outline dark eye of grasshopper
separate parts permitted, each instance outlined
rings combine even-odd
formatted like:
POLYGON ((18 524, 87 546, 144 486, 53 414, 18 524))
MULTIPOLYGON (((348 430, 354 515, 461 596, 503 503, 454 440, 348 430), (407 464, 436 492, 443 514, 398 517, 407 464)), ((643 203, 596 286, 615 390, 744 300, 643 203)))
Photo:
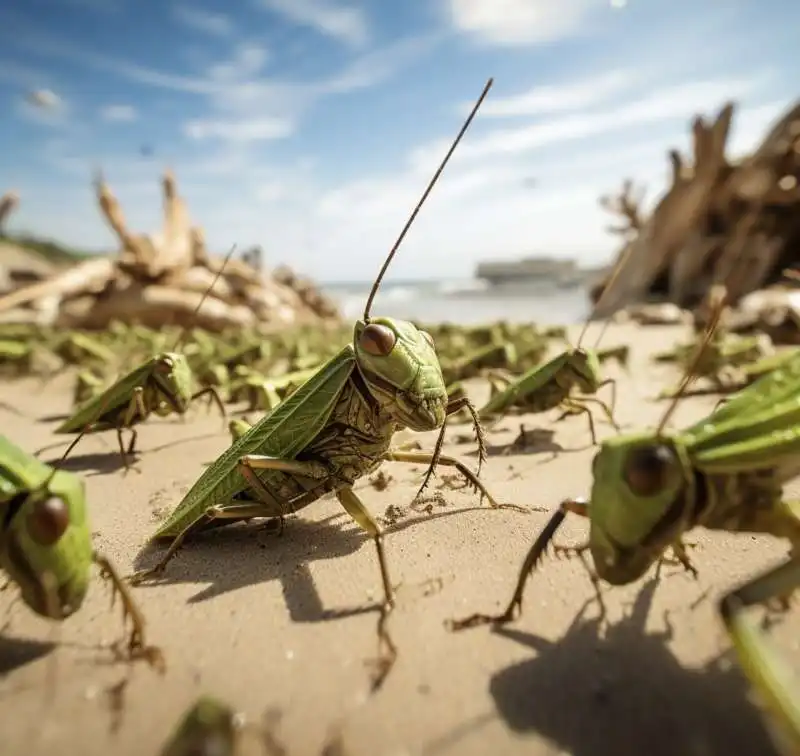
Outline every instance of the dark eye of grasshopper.
POLYGON ((64 501, 55 496, 35 503, 33 510, 26 519, 26 524, 29 535, 34 541, 43 546, 48 546, 54 544, 62 536, 69 526, 70 522, 70 516, 68 508, 64 501))
POLYGON ((671 449, 665 445, 655 444, 636 448, 629 453, 626 460, 624 470, 624 479, 630 490, 638 496, 653 496, 663 489, 667 482, 669 472, 675 463, 675 458, 671 449))
POLYGON ((396 338, 395 334, 391 329, 384 325, 371 323, 366 325, 359 337, 359 346, 370 355, 382 357, 388 356, 391 352, 396 342, 396 338))

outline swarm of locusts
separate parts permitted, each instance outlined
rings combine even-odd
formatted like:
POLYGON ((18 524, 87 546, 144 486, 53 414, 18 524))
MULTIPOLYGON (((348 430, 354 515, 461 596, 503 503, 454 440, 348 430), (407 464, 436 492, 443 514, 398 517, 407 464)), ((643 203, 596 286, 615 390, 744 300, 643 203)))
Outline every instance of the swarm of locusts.
MULTIPOLYGON (((284 518, 330 494, 373 541, 382 592, 378 623, 379 662, 372 680, 372 692, 379 691, 400 653, 388 630, 395 598, 383 531, 353 485, 388 461, 427 465, 420 494, 439 465, 454 468, 491 507, 529 512, 525 507, 498 503, 480 479, 487 432, 503 417, 583 415, 595 451, 590 495, 561 502, 533 544, 507 610, 501 616, 477 615, 448 623, 453 631, 484 623, 510 623, 520 612, 526 580, 543 560, 552 537, 569 511, 589 519, 589 543, 571 552, 591 556, 597 581, 619 586, 637 580, 668 551, 692 571, 682 538, 693 527, 769 534, 788 539, 794 550, 786 562, 725 596, 718 608, 742 667, 759 694, 776 741, 786 754, 800 753, 800 704, 770 646, 744 611, 748 606, 789 595, 800 578, 794 547, 800 540, 797 504, 783 499, 783 485, 800 471, 800 442, 795 421, 800 403, 800 353, 775 350, 768 340, 734 337, 718 325, 726 292, 714 291, 715 317, 695 340, 655 359, 677 363, 685 376, 680 385, 653 396, 653 401, 669 401, 658 429, 622 433, 615 420, 616 384, 604 374, 607 360, 628 366, 628 346, 585 345, 586 326, 572 344, 565 329, 503 322, 475 327, 410 322, 372 314, 372 304, 391 259, 490 89, 490 80, 382 266, 359 321, 339 332, 308 327, 268 335, 255 329, 216 333, 166 327, 158 331, 120 322, 104 332, 55 331, 27 326, 0 325, 0 375, 9 380, 34 376, 43 383, 68 370, 74 377, 74 407, 54 430, 68 457, 87 433, 114 433, 125 475, 137 465, 137 428, 161 416, 191 416, 200 402, 216 407, 232 443, 217 459, 199 469, 195 482, 151 536, 169 545, 158 564, 125 577, 93 547, 86 486, 82 478, 0 436, 0 567, 32 612, 60 622, 80 611, 94 563, 120 596, 131 628, 115 650, 130 663, 142 658, 165 674, 170 660, 147 637, 146 609, 140 608, 132 587, 163 574, 185 540, 202 530, 243 520, 284 518), (684 430, 666 430, 666 422, 682 397, 699 389, 725 395, 713 413, 684 430), (478 450, 476 471, 441 451, 447 425, 471 423, 478 450), (440 433, 431 451, 393 441, 402 429, 440 433), (596 420, 611 424, 617 434, 597 443, 596 420), (481 403, 470 399, 479 383, 485 390, 481 403), (245 410, 253 422, 229 416, 245 410)), ((237 729, 232 709, 210 698, 199 700, 164 747, 163 754, 236 753, 237 729)), ((624 258, 613 275, 624 275, 624 258)))

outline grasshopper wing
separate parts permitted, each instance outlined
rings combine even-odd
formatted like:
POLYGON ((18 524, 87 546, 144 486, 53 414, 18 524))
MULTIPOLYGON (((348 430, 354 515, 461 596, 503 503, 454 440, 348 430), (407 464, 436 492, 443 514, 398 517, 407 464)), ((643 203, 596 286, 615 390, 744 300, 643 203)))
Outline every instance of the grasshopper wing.
POLYGON ((532 368, 510 384, 502 391, 493 397, 481 408, 479 415, 483 418, 493 414, 501 412, 511 405, 517 397, 531 394, 544 385, 563 368, 564 364, 569 360, 570 353, 566 352, 557 356, 543 365, 532 368))
POLYGON ((146 362, 110 386, 103 392, 89 400, 81 406, 66 420, 53 431, 57 433, 78 433, 84 429, 86 425, 97 422, 101 416, 112 412, 120 407, 129 403, 134 389, 142 384, 146 378, 152 371, 155 360, 151 359, 146 362))
POLYGON ((236 441, 202 474, 175 509, 156 532, 153 538, 176 535, 197 520, 209 506, 229 502, 234 496, 247 488, 247 484, 236 468, 241 457, 250 454, 259 454, 291 459, 308 445, 325 425, 355 366, 355 355, 352 345, 347 345, 324 365, 304 384, 236 441))
POLYGON ((750 386, 737 393, 724 405, 703 420, 682 433, 694 464, 703 472, 727 472, 733 469, 743 472, 777 467, 779 480, 788 480, 800 471, 800 460, 794 462, 800 451, 800 353, 773 373, 764 376, 750 386))

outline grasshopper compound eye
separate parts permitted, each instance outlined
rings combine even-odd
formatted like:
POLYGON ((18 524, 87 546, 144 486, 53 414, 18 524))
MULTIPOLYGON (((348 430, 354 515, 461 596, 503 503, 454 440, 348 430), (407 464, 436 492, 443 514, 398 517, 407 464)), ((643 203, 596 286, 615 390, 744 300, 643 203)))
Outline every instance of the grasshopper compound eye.
POLYGON ((372 356, 383 357, 389 356, 396 342, 396 337, 394 331, 385 325, 372 323, 365 326, 359 337, 359 347, 372 356))
POLYGON ((34 505, 33 510, 27 517, 26 524, 29 535, 38 545, 49 546, 57 542, 70 525, 70 514, 66 504, 62 499, 55 497, 50 498, 39 501, 34 505))
POLYGON ((633 449, 628 455, 625 464, 623 473, 625 481, 632 493, 639 496, 652 496, 660 492, 667 484, 670 473, 676 463, 676 458, 671 448, 662 444, 651 444, 633 449))

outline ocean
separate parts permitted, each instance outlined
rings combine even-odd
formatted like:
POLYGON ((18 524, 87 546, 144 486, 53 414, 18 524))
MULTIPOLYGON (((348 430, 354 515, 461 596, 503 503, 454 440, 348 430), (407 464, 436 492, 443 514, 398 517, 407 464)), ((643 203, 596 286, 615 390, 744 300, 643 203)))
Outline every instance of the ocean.
MULTIPOLYGON (((465 279, 446 281, 388 281, 383 283, 373 306, 373 314, 431 323, 477 324, 501 320, 512 322, 534 322, 547 325, 573 324, 581 322, 588 316, 590 309, 587 289, 583 287, 561 288, 545 283, 512 283, 500 285, 489 285, 480 280, 465 279)), ((338 302, 346 320, 353 320, 362 315, 371 283, 332 283, 319 285, 321 289, 338 302)))

